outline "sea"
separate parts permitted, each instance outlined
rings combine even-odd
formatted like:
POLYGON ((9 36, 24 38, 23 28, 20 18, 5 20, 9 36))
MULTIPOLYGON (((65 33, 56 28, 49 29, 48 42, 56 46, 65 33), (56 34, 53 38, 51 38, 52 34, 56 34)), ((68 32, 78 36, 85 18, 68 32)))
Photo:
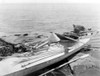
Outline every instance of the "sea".
POLYGON ((71 30, 73 30, 73 26, 71 25, 75 24, 78 25, 82 25, 88 28, 93 28, 95 30, 99 30, 100 28, 100 11, 99 7, 100 5, 98 4, 78 3, 22 3, 6 3, 4 4, 0 4, 0 30, 1 32, 16 33, 33 32, 63 32, 71 30))
MULTIPOLYGON (((100 31, 100 8, 99 10, 100 5, 99 4, 87 3, 7 3, 9 4, 5 3, 4 4, 0 4, 0 34, 5 33, 15 34, 16 33, 34 33, 39 32, 37 33, 42 33, 57 32, 61 33, 73 30, 73 24, 77 25, 81 25, 87 28, 90 28, 95 31, 100 31)), ((85 71, 86 73, 85 75, 84 71, 81 71, 81 73, 75 72, 79 75, 76 76, 100 76, 100 69, 95 72, 92 68, 89 72, 85 71)), ((96 65, 99 65, 100 61, 98 61, 100 58, 99 53, 100 55, 100 49, 99 52, 95 53, 97 52, 93 51, 89 54, 94 57, 92 58, 94 62, 95 63, 96 61, 96 65), (95 58, 97 59, 93 59, 93 58, 97 57, 95 58)), ((60 73, 59 76, 72 76, 67 73, 65 73, 66 71, 66 67, 63 67, 63 69, 59 69, 61 70, 55 74, 58 74, 56 75, 51 75, 54 76, 58 76, 58 75, 59 72, 60 73), (65 74, 62 74, 63 73, 65 74)), ((99 37, 94 38, 94 41, 92 40, 94 44, 94 45, 99 47, 100 43, 100 34, 99 37), (99 42, 97 41, 98 39, 99 41, 99 42)), ((90 59, 87 59, 88 61, 86 65, 89 65, 88 62, 92 62, 90 56, 90 59)), ((87 61, 85 60, 82 64, 87 61)), ((79 66, 78 68, 80 68, 79 66)), ((81 68, 83 68, 82 66, 81 68)), ((91 68, 90 66, 89 68, 91 68)), ((80 65, 81 67, 81 64, 80 65)), ((76 68, 77 70, 77 67, 76 68)))

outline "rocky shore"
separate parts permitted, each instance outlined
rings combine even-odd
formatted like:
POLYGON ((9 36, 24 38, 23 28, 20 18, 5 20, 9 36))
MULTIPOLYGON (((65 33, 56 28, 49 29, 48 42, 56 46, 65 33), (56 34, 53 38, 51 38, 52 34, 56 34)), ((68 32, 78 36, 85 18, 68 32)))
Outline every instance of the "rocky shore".
MULTIPOLYGON (((84 54, 89 54, 89 57, 83 58, 85 59, 77 60, 77 61, 70 64, 72 68, 75 73, 75 76, 100 76, 100 33, 92 39, 90 43, 92 46, 90 51, 82 52, 76 55, 74 58, 78 57, 84 54)), ((71 76, 67 74, 66 74, 65 76, 71 76)))

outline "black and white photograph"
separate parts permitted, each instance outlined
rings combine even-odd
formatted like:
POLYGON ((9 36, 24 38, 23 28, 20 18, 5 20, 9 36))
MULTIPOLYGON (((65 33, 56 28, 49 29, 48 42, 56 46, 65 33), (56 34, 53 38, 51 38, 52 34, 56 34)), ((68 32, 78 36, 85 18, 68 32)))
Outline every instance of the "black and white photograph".
POLYGON ((0 76, 100 76, 100 1, 98 0, 0 0, 0 76))

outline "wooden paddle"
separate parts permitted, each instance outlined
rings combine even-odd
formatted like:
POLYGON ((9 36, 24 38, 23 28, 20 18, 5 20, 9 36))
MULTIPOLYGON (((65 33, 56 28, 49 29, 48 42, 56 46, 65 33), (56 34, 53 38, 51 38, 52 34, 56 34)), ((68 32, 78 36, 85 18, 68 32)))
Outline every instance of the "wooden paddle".
POLYGON ((48 71, 44 73, 43 73, 40 75, 38 76, 43 76, 51 72, 64 66, 73 62, 77 61, 77 60, 85 58, 89 56, 89 54, 86 54, 82 56, 72 60, 61 65, 48 71))

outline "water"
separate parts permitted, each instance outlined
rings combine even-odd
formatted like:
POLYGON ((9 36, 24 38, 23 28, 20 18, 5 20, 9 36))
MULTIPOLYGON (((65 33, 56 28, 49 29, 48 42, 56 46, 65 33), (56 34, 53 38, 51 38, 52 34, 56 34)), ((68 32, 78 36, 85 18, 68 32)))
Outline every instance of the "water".
POLYGON ((14 33, 19 32, 23 33, 24 32, 48 32, 52 31, 56 32, 60 32, 72 30, 72 24, 76 24, 83 25, 87 27, 93 27, 95 29, 99 29, 100 21, 100 10, 98 8, 99 5, 91 4, 49 4, 51 3, 45 4, 41 4, 37 3, 39 4, 1 4, 0 7, 0 31, 14 33))

